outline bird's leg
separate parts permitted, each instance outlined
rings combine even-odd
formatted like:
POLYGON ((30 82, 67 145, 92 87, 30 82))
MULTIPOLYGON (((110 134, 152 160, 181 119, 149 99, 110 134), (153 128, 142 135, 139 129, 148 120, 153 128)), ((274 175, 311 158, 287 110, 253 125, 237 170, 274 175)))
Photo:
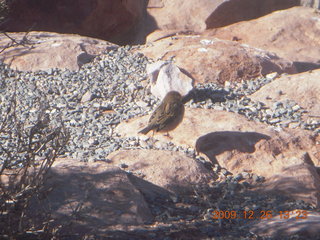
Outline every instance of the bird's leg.
POLYGON ((169 138, 169 139, 173 139, 174 138, 170 136, 169 132, 168 132, 165 134, 163 135, 169 138))

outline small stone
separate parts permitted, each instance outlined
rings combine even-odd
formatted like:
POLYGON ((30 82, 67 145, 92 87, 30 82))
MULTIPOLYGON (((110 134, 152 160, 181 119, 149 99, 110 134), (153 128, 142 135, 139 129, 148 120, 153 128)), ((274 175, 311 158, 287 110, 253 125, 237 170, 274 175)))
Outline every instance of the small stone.
POLYGON ((242 172, 241 174, 244 179, 249 179, 250 178, 250 174, 247 172, 242 172))
POLYGON ((226 169, 222 168, 220 172, 221 172, 221 175, 222 173, 225 177, 228 173, 228 171, 226 169))
POLYGON ((275 124, 280 122, 282 121, 278 118, 273 119, 269 120, 270 125, 271 124, 275 124))
POLYGON ((276 78, 278 75, 278 73, 276 72, 272 72, 274 73, 270 73, 266 75, 266 77, 268 80, 272 80, 276 78))
POLYGON ((293 122, 289 123, 289 126, 287 127, 294 129, 299 127, 300 123, 298 122, 293 122))
POLYGON ((302 108, 298 105, 296 105, 292 107, 293 112, 294 111, 297 111, 301 109, 302 108))
POLYGON ((238 174, 233 178, 237 181, 239 181, 243 179, 243 177, 241 173, 238 174))
POLYGON ((93 99, 93 94, 89 91, 88 91, 82 96, 81 101, 82 103, 90 101, 93 99))
POLYGON ((124 163, 122 163, 122 165, 121 163, 119 167, 123 169, 129 168, 128 167, 128 165, 124 163))

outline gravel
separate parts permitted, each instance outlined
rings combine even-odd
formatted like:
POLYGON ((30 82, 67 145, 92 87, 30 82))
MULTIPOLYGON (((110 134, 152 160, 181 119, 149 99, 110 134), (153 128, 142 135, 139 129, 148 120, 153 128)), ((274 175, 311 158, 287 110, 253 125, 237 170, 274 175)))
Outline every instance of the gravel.
MULTIPOLYGON (((208 198, 218 200, 219 209, 258 209, 279 206, 280 209, 311 209, 304 203, 272 196, 251 196, 244 192, 254 184, 258 184, 264 181, 264 177, 245 172, 234 176, 225 169, 221 169, 218 165, 213 166, 204 159, 196 155, 194 149, 188 149, 175 145, 171 142, 165 143, 154 142, 152 138, 140 137, 121 138, 113 129, 122 121, 150 113, 159 102, 146 87, 146 65, 152 61, 141 54, 130 52, 130 47, 121 47, 96 57, 93 62, 83 65, 79 71, 52 69, 45 71, 29 72, 15 71, 0 62, 0 123, 4 122, 6 114, 15 98, 17 119, 26 129, 36 123, 41 111, 49 114, 52 126, 58 125, 61 120, 70 132, 70 141, 64 150, 63 157, 70 157, 89 161, 104 160, 108 154, 119 149, 133 149, 137 148, 152 149, 162 149, 174 151, 180 151, 204 163, 206 167, 210 168, 223 180, 214 183, 209 187, 209 191, 198 191, 202 193, 206 192, 208 198)), ((320 120, 302 121, 302 114, 306 111, 294 101, 276 102, 270 109, 261 102, 256 102, 247 97, 272 80, 277 76, 271 74, 266 77, 222 87, 214 83, 204 84, 198 84, 192 92, 190 101, 186 102, 187 107, 225 110, 243 115, 252 120, 266 123, 277 128, 289 127, 306 129, 320 134, 320 120)), ((185 203, 195 201, 197 208, 194 204, 186 208, 191 210, 191 215, 187 210, 185 217, 191 221, 197 214, 205 218, 206 213, 210 213, 210 209, 201 199, 193 200, 183 199, 174 204, 185 203)), ((17 146, 12 136, 3 134, 0 137, 0 144, 12 149, 17 146)), ((206 222, 199 228, 209 236, 214 229, 206 222)), ((154 203, 155 214, 163 217, 163 206, 159 203, 154 203)), ((180 218, 173 213, 168 214, 173 216, 172 222, 180 218)), ((228 221, 238 226, 244 222, 228 221)), ((122 163, 121 168, 126 171, 127 165, 122 163)), ((221 221, 215 223, 221 226, 221 221)))
MULTIPOLYGON (((177 148, 170 143, 158 145, 149 140, 134 138, 121 138, 114 133, 114 129, 121 121, 143 115, 152 111, 158 102, 150 93, 143 82, 147 79, 145 69, 147 63, 152 62, 140 53, 131 53, 129 47, 122 47, 99 56, 91 63, 83 65, 79 71, 52 69, 46 71, 28 72, 10 70, 5 64, 0 64, 0 87, 1 97, 0 122, 2 122, 6 110, 10 105, 13 93, 16 92, 17 106, 17 114, 26 125, 31 125, 36 122, 39 110, 42 109, 49 114, 52 121, 61 117, 66 127, 70 130, 71 138, 70 144, 65 148, 65 156, 83 159, 85 161, 90 159, 101 160, 110 153, 121 148, 153 148, 183 151, 191 156, 195 153, 181 147, 177 148)), ((213 83, 203 85, 199 83, 192 92, 192 99, 185 104, 192 108, 218 109, 238 113, 245 116, 251 120, 263 122, 278 128, 288 127, 308 129, 320 133, 320 120, 315 120, 304 122, 301 117, 305 110, 293 101, 281 102, 276 102, 272 108, 268 108, 261 102, 255 102, 246 96, 256 91, 264 85, 273 80, 276 75, 271 74, 266 77, 240 83, 234 86, 222 87, 213 83)))

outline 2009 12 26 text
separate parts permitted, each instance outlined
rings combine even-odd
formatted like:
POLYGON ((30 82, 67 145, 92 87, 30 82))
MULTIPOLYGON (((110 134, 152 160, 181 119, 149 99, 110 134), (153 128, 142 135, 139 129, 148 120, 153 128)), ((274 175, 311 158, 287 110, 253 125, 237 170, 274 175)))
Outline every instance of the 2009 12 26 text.
POLYGON ((308 216, 308 212, 305 210, 280 211, 278 211, 274 212, 270 210, 262 210, 258 211, 250 210, 237 211, 233 210, 215 210, 211 212, 213 220, 214 219, 270 219, 274 217, 278 217, 280 219, 288 219, 292 217, 294 217, 297 219, 306 219, 308 216))

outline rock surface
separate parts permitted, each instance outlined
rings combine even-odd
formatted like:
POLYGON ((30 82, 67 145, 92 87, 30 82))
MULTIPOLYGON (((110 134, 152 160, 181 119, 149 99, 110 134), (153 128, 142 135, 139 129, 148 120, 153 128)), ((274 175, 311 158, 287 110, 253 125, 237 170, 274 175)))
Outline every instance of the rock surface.
POLYGON ((154 18, 159 29, 168 30, 176 29, 174 30, 199 32, 206 29, 224 26, 237 22, 259 17, 276 10, 283 9, 299 5, 299 1, 284 0, 272 1, 268 0, 264 0, 257 2, 249 0, 234 1, 236 0, 226 1, 221 0, 215 1, 206 0, 194 1, 172 0, 153 0, 148 2, 148 13, 154 18))
MULTIPOLYGON (((217 163, 235 174, 246 172, 253 172, 267 178, 267 183, 271 186, 269 190, 280 190, 299 199, 304 195, 303 200, 313 204, 315 206, 319 206, 320 197, 317 192, 320 190, 320 178, 313 165, 320 166, 320 161, 315 154, 319 151, 316 146, 316 140, 309 132, 300 130, 286 129, 279 132, 263 124, 251 121, 237 114, 220 111, 199 109, 186 109, 185 116, 183 122, 174 130, 169 135, 173 137, 171 141, 177 145, 188 147, 194 147, 200 153, 204 153, 212 163, 217 163), (300 186, 297 191, 292 192, 292 187, 300 186), (282 184, 288 178, 292 179, 286 185, 282 184)), ((116 130, 123 136, 136 136, 139 129, 145 124, 147 117, 137 118, 126 123, 121 123, 116 130)), ((154 137, 161 141, 168 141, 167 137, 157 133, 154 137)))
POLYGON ((28 213, 32 216, 40 215, 45 211, 50 209, 50 213, 56 221, 63 225, 62 232, 70 234, 79 234, 98 233, 108 226, 120 224, 127 225, 136 225, 151 221, 153 217, 147 204, 141 194, 128 178, 126 173, 117 167, 110 167, 108 163, 103 162, 87 163, 64 159, 60 159, 55 161, 50 171, 44 187, 47 189, 51 189, 41 203, 35 202, 31 204, 31 211, 28 213))
POLYGON ((303 73, 291 75, 283 76, 264 86, 259 90, 250 96, 249 96, 252 100, 263 102, 267 106, 272 107, 278 102, 292 100, 297 103, 296 107, 303 107, 307 112, 304 117, 311 121, 314 119, 320 119, 320 70, 313 70, 315 71, 303 73))
POLYGON ((267 219, 258 223, 250 224, 251 231, 261 236, 267 236, 280 237, 291 236, 296 234, 300 234, 300 236, 303 236, 303 239, 310 239, 317 236, 319 234, 320 224, 320 214, 316 212, 306 211, 297 209, 291 212, 288 219, 286 213, 281 214, 283 215, 278 215, 270 219, 267 219))
POLYGON ((207 184, 213 180, 213 173, 209 170, 205 168, 203 164, 181 153, 161 150, 121 150, 112 153, 107 157, 112 165, 119 166, 123 164, 127 165, 126 170, 141 174, 144 180, 178 194, 185 194, 193 191, 195 186, 199 186, 207 184))
POLYGON ((203 35, 208 36, 206 35, 228 40, 235 40, 240 43, 244 43, 254 47, 260 48, 271 52, 275 52, 278 56, 289 60, 302 63, 304 62, 308 63, 319 64, 320 58, 319 38, 320 32, 320 14, 313 9, 304 7, 295 7, 290 9, 274 12, 266 16, 253 20, 236 23, 232 25, 221 28, 209 30, 203 35))
POLYGON ((23 43, 19 45, 14 42, 3 34, 0 37, 0 47, 5 50, 1 54, 0 59, 7 64, 11 66, 11 68, 23 71, 29 71, 46 70, 54 68, 74 70, 78 70, 80 66, 91 61, 93 56, 97 55, 109 50, 117 48, 118 46, 105 41, 77 35, 67 34, 61 34, 46 32, 31 32, 26 35, 25 33, 8 33, 9 36, 16 41, 23 43))
POLYGON ((174 59, 178 67, 184 69, 191 74, 196 83, 202 83, 215 82, 223 84, 227 81, 231 82, 252 79, 272 72, 285 73, 295 73, 295 69, 290 61, 280 58, 276 55, 262 50, 233 42, 210 37, 208 38, 201 37, 198 35, 180 35, 170 38, 165 38, 146 46, 139 51, 151 58, 156 59, 167 60, 174 59))

